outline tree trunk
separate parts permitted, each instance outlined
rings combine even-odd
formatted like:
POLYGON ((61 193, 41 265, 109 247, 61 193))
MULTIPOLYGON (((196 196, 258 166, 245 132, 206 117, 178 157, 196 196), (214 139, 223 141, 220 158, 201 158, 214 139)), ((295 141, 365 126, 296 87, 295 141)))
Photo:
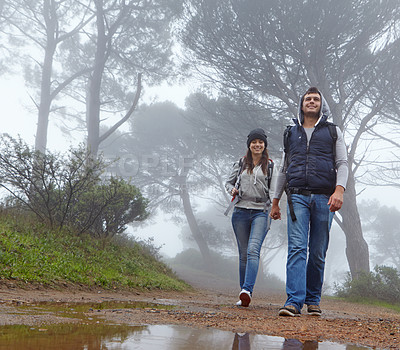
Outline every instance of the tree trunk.
POLYGON ((39 109, 38 114, 38 118, 36 134, 35 139, 35 150, 40 152, 44 154, 46 152, 47 144, 47 138, 49 119, 51 101, 50 94, 50 81, 42 81, 45 79, 45 75, 48 76, 47 71, 46 74, 43 74, 42 75, 41 93, 39 109))
POLYGON ((107 44, 108 39, 105 30, 102 5, 96 2, 97 18, 96 22, 97 34, 96 51, 94 61, 93 71, 89 79, 87 108, 87 130, 88 134, 87 139, 87 146, 89 151, 93 157, 96 157, 99 149, 100 126, 101 86, 108 51, 107 44))
POLYGON ((54 54, 56 49, 57 43, 55 36, 57 23, 56 17, 54 14, 55 10, 53 2, 45 1, 44 4, 43 14, 45 19, 47 36, 46 40, 45 55, 43 65, 41 78, 40 101, 38 115, 37 130, 35 138, 35 150, 39 151, 44 154, 46 152, 47 144, 47 137, 49 120, 50 108, 52 99, 51 94, 52 66, 53 66, 54 54))
POLYGON ((191 203, 189 194, 184 184, 181 186, 180 195, 183 203, 184 211, 189 227, 194 238, 199 248, 205 264, 206 270, 211 271, 212 264, 211 263, 211 257, 210 253, 209 248, 198 226, 197 221, 194 215, 191 203))
POLYGON ((354 177, 350 170, 346 191, 345 190, 344 202, 340 214, 342 218, 341 226, 346 236, 346 254, 352 278, 353 279, 357 279, 362 272, 369 272, 370 270, 368 245, 363 236, 361 225, 361 223, 356 201, 356 194, 354 177))
POLYGON ((99 147, 100 127, 100 97, 101 83, 104 66, 103 62, 96 62, 93 73, 89 81, 88 95, 87 110, 87 130, 88 134, 87 139, 87 143, 88 149, 92 155, 92 156, 96 157, 98 152, 99 147))

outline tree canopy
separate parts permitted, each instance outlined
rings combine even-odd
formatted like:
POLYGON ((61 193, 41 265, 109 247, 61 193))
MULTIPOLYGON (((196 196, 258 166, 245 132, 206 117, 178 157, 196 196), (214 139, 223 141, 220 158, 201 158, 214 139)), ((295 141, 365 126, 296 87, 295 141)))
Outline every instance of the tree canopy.
MULTIPOLYGON (((398 28, 400 10, 395 0, 383 0, 378 3, 363 0, 339 1, 323 0, 294 1, 286 0, 263 0, 248 2, 240 0, 223 0, 216 2, 209 0, 187 0, 185 25, 180 34, 182 44, 187 48, 188 58, 194 61, 198 70, 224 93, 239 93, 270 109, 275 120, 288 119, 296 115, 299 97, 310 86, 318 86, 325 96, 333 114, 333 120, 344 132, 348 150, 350 173, 343 209, 335 218, 347 236, 347 256, 352 274, 355 278, 360 271, 369 271, 369 259, 368 246, 363 237, 356 202, 356 188, 357 178, 371 163, 370 153, 365 145, 383 141, 386 137, 379 127, 381 122, 388 121, 392 127, 389 132, 396 132, 399 126, 397 118, 393 116, 396 111, 396 97, 393 90, 385 87, 397 87, 396 74, 391 74, 398 59, 399 43, 396 32, 398 28)), ((388 141, 392 147, 399 145, 395 137, 388 141)))
POLYGON ((8 65, 11 70, 12 63, 22 63, 25 70, 25 79, 29 88, 33 103, 38 112, 38 119, 36 137, 36 150, 46 152, 48 127, 50 119, 62 115, 64 132, 78 127, 87 132, 88 149, 96 156, 99 145, 131 116, 138 103, 142 88, 142 76, 146 87, 175 75, 173 58, 173 26, 182 9, 182 1, 112 0, 77 1, 67 0, 5 0, 0 17, 3 33, 2 42, 9 41, 10 50, 16 59, 8 65), (100 134, 101 124, 106 124, 109 130, 103 129, 104 133, 100 134))

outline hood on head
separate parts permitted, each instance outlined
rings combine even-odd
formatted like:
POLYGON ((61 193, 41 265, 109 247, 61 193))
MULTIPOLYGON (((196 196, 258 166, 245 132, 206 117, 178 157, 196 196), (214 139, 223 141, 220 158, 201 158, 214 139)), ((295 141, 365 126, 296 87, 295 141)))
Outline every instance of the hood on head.
MULTIPOLYGON (((324 97, 320 91, 321 99, 321 106, 320 111, 319 118, 316 123, 315 126, 319 124, 320 123, 322 123, 326 122, 331 113, 328 105, 324 97)), ((302 109, 302 97, 300 97, 299 105, 298 107, 298 111, 297 122, 301 125, 303 124, 304 120, 304 115, 302 109)))

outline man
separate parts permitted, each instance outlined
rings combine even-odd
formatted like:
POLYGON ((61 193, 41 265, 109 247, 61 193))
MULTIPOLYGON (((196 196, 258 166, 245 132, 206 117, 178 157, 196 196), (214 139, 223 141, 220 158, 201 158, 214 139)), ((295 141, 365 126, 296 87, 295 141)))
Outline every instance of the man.
POLYGON ((284 153, 281 167, 277 177, 270 216, 275 220, 281 218, 279 201, 285 189, 288 200, 287 220, 288 240, 288 252, 286 270, 286 287, 287 299, 284 305, 279 311, 279 316, 294 316, 299 315, 304 304, 306 304, 308 313, 317 316, 321 315, 320 303, 324 272, 326 252, 328 247, 330 229, 334 213, 341 208, 348 175, 347 155, 342 133, 338 127, 326 121, 330 113, 327 103, 316 87, 310 87, 300 100, 298 118, 294 119, 295 125, 285 130, 284 143, 284 153))

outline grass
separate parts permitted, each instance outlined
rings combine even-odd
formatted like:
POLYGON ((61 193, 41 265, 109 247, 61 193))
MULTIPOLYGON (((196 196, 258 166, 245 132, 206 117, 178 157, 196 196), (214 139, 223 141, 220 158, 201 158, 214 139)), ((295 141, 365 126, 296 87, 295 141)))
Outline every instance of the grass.
POLYGON ((400 306, 399 304, 391 303, 385 301, 374 299, 363 297, 357 297, 353 296, 349 297, 334 297, 330 296, 329 298, 333 300, 339 300, 347 302, 356 303, 356 304, 373 306, 385 308, 395 311, 400 313, 400 306))
POLYGON ((101 287, 105 289, 156 289, 181 291, 190 288, 187 284, 177 278, 170 268, 155 258, 148 249, 129 239, 119 240, 102 240, 93 238, 89 236, 78 236, 66 231, 60 232, 54 232, 44 226, 21 217, 12 219, 0 216, 0 279, 26 283, 36 283, 48 286, 56 286, 73 284, 90 287, 101 287))

